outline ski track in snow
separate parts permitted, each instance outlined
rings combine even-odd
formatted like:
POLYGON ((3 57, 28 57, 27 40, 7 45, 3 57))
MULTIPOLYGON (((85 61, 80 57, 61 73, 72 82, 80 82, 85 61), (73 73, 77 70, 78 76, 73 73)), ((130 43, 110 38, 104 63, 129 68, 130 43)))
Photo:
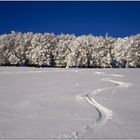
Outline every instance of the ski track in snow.
POLYGON ((97 75, 107 76, 111 77, 109 76, 114 77, 124 77, 124 75, 116 74, 107 74, 103 72, 101 72, 95 71, 94 74, 97 75))
MULTIPOLYGON (((61 72, 76 72, 76 73, 80 71, 76 69, 77 70, 72 69, 72 70, 65 69, 67 70, 61 69, 63 70, 59 69, 61 70, 58 69, 56 70, 51 70, 53 71, 49 70, 34 70, 28 71, 30 70, 26 71, 27 70, 23 71, 18 72, 20 71, 15 72, 17 71, 0 71, 0 75, 9 74, 33 74, 36 73, 34 74, 39 73, 48 73, 61 72)), ((86 70, 81 70, 84 71, 86 70)))
POLYGON ((120 81, 112 80, 112 77, 124 77, 123 75, 113 74, 106 74, 103 72, 97 72, 99 71, 95 72, 95 74, 105 76, 110 76, 108 77, 103 78, 100 80, 110 82, 114 84, 116 85, 114 85, 109 87, 101 88, 94 90, 91 92, 89 92, 83 95, 80 95, 76 96, 76 99, 79 100, 84 100, 86 101, 95 108, 98 113, 98 118, 94 121, 91 123, 84 126, 81 131, 77 132, 76 131, 74 132, 70 135, 63 135, 63 138, 67 138, 74 139, 84 136, 85 133, 89 131, 87 130, 94 128, 96 126, 102 126, 106 124, 109 120, 113 118, 113 111, 102 105, 95 100, 93 96, 97 94, 102 93, 103 91, 111 89, 112 96, 116 90, 116 88, 127 88, 132 85, 130 84, 132 83, 128 83, 120 81))

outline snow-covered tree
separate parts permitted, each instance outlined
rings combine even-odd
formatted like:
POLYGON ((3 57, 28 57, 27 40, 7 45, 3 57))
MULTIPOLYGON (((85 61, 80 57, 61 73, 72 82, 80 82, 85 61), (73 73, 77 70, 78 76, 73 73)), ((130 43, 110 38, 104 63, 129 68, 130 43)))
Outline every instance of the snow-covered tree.
POLYGON ((29 51, 30 55, 29 53, 30 62, 32 65, 41 66, 52 66, 54 65, 53 54, 53 50, 55 49, 57 41, 56 42, 56 38, 54 34, 50 34, 49 33, 45 34, 34 34, 31 41, 31 47, 29 48, 30 52, 29 51))
POLYGON ((38 66, 45 67, 43 66, 52 67, 94 67, 103 68, 114 67, 112 68, 140 67, 140 35, 138 35, 122 38, 115 38, 108 36, 102 36, 84 35, 76 37, 75 35, 63 34, 59 35, 55 35, 52 33, 47 33, 43 34, 37 33, 33 34, 32 32, 25 33, 15 32, 13 31, 9 34, 0 35, 0 65, 5 65, 34 66, 38 66))
POLYGON ((57 36, 57 41, 58 39, 57 45, 55 49, 55 56, 54 54, 55 62, 57 67, 66 67, 67 65, 68 57, 71 52, 71 51, 70 47, 72 42, 74 41, 76 37, 73 35, 66 34, 68 35, 66 35, 62 34, 57 36))

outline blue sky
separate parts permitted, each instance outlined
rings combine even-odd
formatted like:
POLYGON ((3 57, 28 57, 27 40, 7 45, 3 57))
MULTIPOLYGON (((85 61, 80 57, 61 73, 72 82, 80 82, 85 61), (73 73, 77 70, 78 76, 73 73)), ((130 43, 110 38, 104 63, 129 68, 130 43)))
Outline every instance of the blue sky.
POLYGON ((29 32, 38 32, 42 33, 47 32, 54 32, 55 34, 66 33, 80 35, 84 34, 103 35, 107 33, 112 36, 117 37, 121 37, 128 36, 140 33, 140 2, 93 2, 95 1, 89 2, 49 2, 0 2, 0 34, 10 33, 10 31, 29 32))

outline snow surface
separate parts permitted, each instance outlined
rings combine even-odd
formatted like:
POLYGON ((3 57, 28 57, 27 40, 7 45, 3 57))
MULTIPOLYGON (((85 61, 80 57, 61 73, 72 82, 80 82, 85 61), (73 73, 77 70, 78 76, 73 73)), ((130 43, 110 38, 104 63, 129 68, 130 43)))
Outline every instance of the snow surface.
POLYGON ((38 138, 54 139, 76 139, 76 138, 85 140, 89 138, 111 138, 109 139, 118 138, 130 138, 128 139, 140 138, 140 85, 139 87, 140 79, 139 77, 140 73, 140 69, 75 69, 41 68, 0 67, 0 138, 19 138, 32 138, 40 139, 38 138))

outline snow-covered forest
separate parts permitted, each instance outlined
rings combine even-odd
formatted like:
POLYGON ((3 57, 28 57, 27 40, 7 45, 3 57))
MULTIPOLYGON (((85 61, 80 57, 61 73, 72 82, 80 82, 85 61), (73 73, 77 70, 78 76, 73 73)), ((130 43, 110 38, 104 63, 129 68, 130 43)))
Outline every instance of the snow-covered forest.
POLYGON ((108 35, 104 36, 99 36, 87 35, 77 36, 73 35, 65 34, 56 35, 52 33, 45 33, 43 34, 39 33, 35 33, 30 32, 26 33, 16 32, 12 31, 10 34, 6 34, 0 35, 0 65, 5 66, 26 66, 49 67, 75 67, 98 68, 121 68, 140 67, 140 34, 128 37, 122 38, 114 38, 108 35))

